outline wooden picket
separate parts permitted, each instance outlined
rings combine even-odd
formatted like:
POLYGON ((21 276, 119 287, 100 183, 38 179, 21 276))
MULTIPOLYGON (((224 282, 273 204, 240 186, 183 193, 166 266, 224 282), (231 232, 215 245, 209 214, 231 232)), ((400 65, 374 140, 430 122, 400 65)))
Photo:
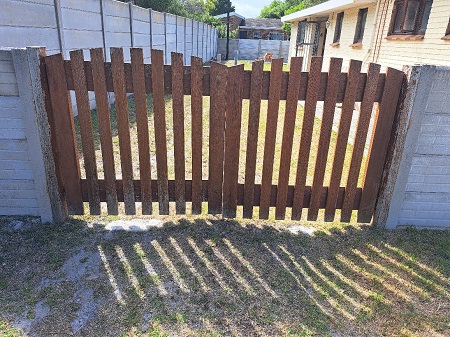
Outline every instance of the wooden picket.
POLYGON ((49 104, 58 175, 61 191, 71 214, 84 214, 84 202, 88 202, 90 214, 101 214, 101 202, 106 202, 108 214, 118 214, 118 203, 123 201, 126 214, 136 214, 136 202, 142 203, 142 214, 153 214, 152 203, 159 202, 159 214, 170 214, 170 202, 175 202, 175 213, 186 214, 186 202, 192 202, 192 214, 202 213, 202 202, 208 202, 208 212, 234 218, 237 214, 237 206, 243 205, 243 216, 251 219, 255 207, 259 207, 259 218, 267 219, 273 207, 276 219, 285 219, 287 207, 292 209, 292 220, 301 219, 303 209, 308 207, 308 220, 317 220, 319 209, 324 209, 325 221, 334 221, 337 208, 341 210, 341 221, 349 221, 353 210, 358 210, 358 220, 368 222, 373 214, 404 77, 401 71, 389 68, 386 74, 380 73, 380 65, 371 64, 367 73, 361 73, 361 62, 352 60, 347 74, 341 71, 342 59, 331 58, 328 72, 322 72, 323 58, 312 58, 309 73, 301 72, 302 58, 291 58, 291 72, 282 71, 283 59, 272 59, 271 71, 263 71, 263 61, 254 61, 251 71, 246 71, 242 65, 230 67, 217 63, 204 67, 201 58, 192 57, 190 66, 183 65, 183 54, 171 53, 171 65, 164 65, 164 53, 158 50, 151 50, 151 64, 144 64, 143 50, 131 48, 131 63, 125 63, 122 48, 111 48, 111 62, 105 62, 102 49, 90 50, 91 61, 85 61, 82 50, 72 51, 68 61, 61 54, 45 57, 42 78, 49 85, 46 93, 49 104), (114 93, 120 154, 121 179, 116 178, 108 93, 114 93), (261 183, 256 183, 258 134, 263 99, 268 101, 261 183), (94 143, 93 122, 90 109, 89 91, 95 94, 104 179, 99 179, 94 143), (346 185, 340 187, 355 103, 361 103, 346 185), (174 180, 169 180, 166 96, 172 94, 174 180), (133 168, 129 112, 127 94, 133 94, 136 117, 139 167, 133 168), (85 178, 82 178, 69 91, 75 92, 79 122, 85 178), (312 147, 317 102, 324 102, 317 150, 312 147), (281 100, 286 104, 281 141, 280 156, 276 156, 277 125, 281 100), (335 148, 330 147, 336 103, 343 103, 335 148), (298 113, 298 101, 305 101, 301 133, 298 137, 293 133, 298 113), (248 130, 241 130, 243 99, 249 99, 248 130), (209 135, 203 132, 205 96, 209 96, 209 135), (330 182, 324 187, 325 172, 330 151, 334 151, 330 182), (203 137, 208 139, 208 171, 203 173, 203 137), (372 117, 375 121, 367 157, 363 154, 372 117), (148 117, 147 96, 153 94, 153 126, 148 117), (307 187, 307 171, 310 164, 315 164, 312 185, 307 187), (190 122, 186 116, 185 95, 191 95, 190 122), (274 166, 280 157, 277 183, 273 184, 274 166), (191 141, 185 143, 186 123, 190 123, 191 141), (156 179, 152 179, 152 155, 156 158, 156 179), (155 150, 150 149, 149 132, 155 135, 155 150), (295 186, 288 185, 291 172, 296 173, 295 186), (361 188, 357 186, 363 164, 365 169, 361 188), (241 148, 245 149, 245 165, 239 162, 241 148), (244 182, 239 182, 240 167, 245 167, 244 182), (241 146, 241 133, 247 131, 246 145, 241 146), (297 158, 296 168, 291 167, 291 156, 297 158), (299 144, 299 153, 293 153, 293 144, 299 144), (193 176, 191 180, 185 179, 188 168, 193 176), (315 154, 315 163, 309 163, 310 154, 315 154), (190 167, 186 152, 191 147, 190 167))

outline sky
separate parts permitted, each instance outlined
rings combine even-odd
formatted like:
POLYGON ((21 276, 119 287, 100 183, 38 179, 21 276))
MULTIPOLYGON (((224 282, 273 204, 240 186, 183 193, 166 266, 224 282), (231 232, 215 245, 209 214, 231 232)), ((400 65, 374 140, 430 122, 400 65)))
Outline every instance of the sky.
POLYGON ((247 18, 253 18, 257 17, 260 13, 261 9, 272 2, 272 0, 232 0, 232 3, 235 7, 235 12, 247 18))

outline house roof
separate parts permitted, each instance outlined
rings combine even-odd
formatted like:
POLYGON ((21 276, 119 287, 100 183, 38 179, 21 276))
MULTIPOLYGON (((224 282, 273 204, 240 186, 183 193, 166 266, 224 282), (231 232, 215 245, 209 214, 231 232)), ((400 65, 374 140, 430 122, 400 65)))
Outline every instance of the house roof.
MULTIPOLYGON (((240 15, 235 12, 229 12, 230 16, 235 16, 243 20, 246 18, 240 15)), ((223 18, 227 17, 227 13, 223 13, 225 14, 222 14, 214 16, 216 18, 223 18)))
POLYGON ((244 24, 239 27, 240 28, 253 29, 264 29, 281 30, 282 28, 282 24, 281 19, 275 18, 246 18, 244 24))
POLYGON ((293 22, 298 21, 312 17, 324 16, 331 13, 344 10, 350 8, 357 7, 377 2, 377 0, 330 0, 320 4, 282 17, 281 20, 283 22, 293 22))

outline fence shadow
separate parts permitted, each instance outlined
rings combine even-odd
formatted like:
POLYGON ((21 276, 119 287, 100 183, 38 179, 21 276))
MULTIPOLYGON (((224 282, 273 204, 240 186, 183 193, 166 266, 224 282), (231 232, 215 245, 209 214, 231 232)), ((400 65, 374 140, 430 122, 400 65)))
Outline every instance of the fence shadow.
MULTIPOLYGON (((412 333, 448 333, 448 310, 450 303, 450 288, 448 254, 449 232, 403 230, 394 232, 385 232, 366 226, 361 227, 351 226, 333 229, 327 232, 317 231, 311 236, 304 234, 294 234, 282 228, 250 223, 245 225, 235 221, 203 220, 181 220, 141 233, 119 232, 105 232, 102 227, 88 229, 83 222, 68 234, 61 230, 51 237, 27 234, 35 244, 36 250, 27 250, 28 257, 40 254, 41 263, 34 265, 46 271, 58 255, 63 272, 74 256, 73 245, 64 246, 61 235, 77 238, 75 246, 91 252, 89 259, 99 261, 96 275, 82 274, 66 281, 71 285, 69 294, 52 304, 51 311, 68 312, 79 287, 91 289, 95 315, 86 321, 82 331, 91 331, 93 335, 107 335, 127 331, 167 332, 185 335, 219 335, 250 336, 255 335, 294 336, 325 335, 336 332, 342 335, 394 335, 412 333), (41 244, 49 248, 41 252, 41 244)), ((59 317, 58 325, 69 325, 71 319, 83 309, 59 317)), ((26 256, 16 256, 17 260, 26 264, 26 256)), ((74 264, 83 265, 85 258, 80 258, 74 264)), ((44 296, 44 301, 51 301, 48 297, 44 296)), ((52 276, 44 275, 45 280, 52 276)))

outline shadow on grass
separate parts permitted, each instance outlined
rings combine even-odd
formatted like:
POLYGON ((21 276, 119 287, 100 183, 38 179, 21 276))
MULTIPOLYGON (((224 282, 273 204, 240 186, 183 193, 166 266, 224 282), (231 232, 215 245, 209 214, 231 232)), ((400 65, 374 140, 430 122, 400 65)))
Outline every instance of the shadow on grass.
POLYGON ((0 318, 11 322, 41 300, 50 307, 50 314, 31 325, 32 335, 43 336, 53 332, 69 331, 87 304, 78 302, 80 288, 93 290, 92 304, 96 308, 77 335, 102 336, 163 336, 176 334, 180 336, 360 336, 432 336, 444 336, 450 334, 450 248, 450 231, 411 230, 383 231, 367 226, 351 226, 316 232, 311 236, 292 233, 283 228, 251 223, 244 225, 236 221, 204 220, 169 222, 158 228, 141 233, 105 232, 101 224, 89 229, 85 222, 72 219, 64 226, 43 226, 19 232, 0 231, 5 278, 0 303, 5 309, 0 318), (89 266, 88 259, 99 261, 95 276, 89 273, 67 274, 67 264, 75 255, 79 264, 89 266), (49 283, 54 289, 45 293, 49 283), (83 257, 79 251, 91 253, 83 257))

